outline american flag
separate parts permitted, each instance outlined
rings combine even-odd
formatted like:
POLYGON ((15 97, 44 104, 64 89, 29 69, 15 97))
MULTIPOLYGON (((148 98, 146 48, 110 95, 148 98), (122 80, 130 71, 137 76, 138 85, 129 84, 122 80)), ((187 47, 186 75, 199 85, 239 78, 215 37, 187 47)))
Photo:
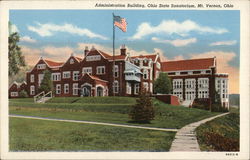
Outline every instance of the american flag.
POLYGON ((127 31, 127 23, 125 18, 121 18, 120 16, 115 16, 114 14, 114 25, 121 29, 124 33, 125 32, 127 31))

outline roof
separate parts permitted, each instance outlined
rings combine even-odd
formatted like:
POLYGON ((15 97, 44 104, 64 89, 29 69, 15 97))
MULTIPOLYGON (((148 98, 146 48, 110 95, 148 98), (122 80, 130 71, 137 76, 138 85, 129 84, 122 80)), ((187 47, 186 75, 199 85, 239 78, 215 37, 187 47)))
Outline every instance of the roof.
POLYGON ((104 80, 103 80, 98 77, 91 75, 87 74, 90 75, 88 76, 95 80, 104 81, 105 82, 109 82, 104 80))
POLYGON ((162 70, 168 72, 173 71, 190 70, 195 70, 208 69, 213 66, 214 66, 214 58, 205 58, 201 59, 194 59, 186 60, 170 61, 162 62, 162 70))
POLYGON ((76 60, 81 61, 82 59, 82 58, 74 56, 76 60))
MULTIPOLYGON (((113 56, 106 53, 102 51, 98 50, 98 52, 102 54, 106 59, 113 60, 113 56)), ((124 60, 126 57, 126 55, 115 55, 114 58, 116 60, 120 59, 118 60, 124 60)))
POLYGON ((43 60, 48 64, 49 67, 58 67, 62 65, 63 64, 65 63, 61 62, 57 62, 46 59, 43 60))
POLYGON ((155 54, 151 54, 153 55, 143 55, 135 56, 131 56, 132 59, 139 58, 144 58, 153 59, 151 60, 155 61, 157 55, 155 54))

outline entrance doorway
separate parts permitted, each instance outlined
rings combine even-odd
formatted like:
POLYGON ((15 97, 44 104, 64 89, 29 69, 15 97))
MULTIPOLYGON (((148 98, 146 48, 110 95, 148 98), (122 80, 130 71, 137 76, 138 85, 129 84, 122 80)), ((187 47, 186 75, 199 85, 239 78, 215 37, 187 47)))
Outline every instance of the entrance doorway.
POLYGON ((91 96, 91 87, 89 86, 84 86, 82 90, 82 94, 84 97, 88 97, 91 96))
POLYGON ((97 96, 103 96, 103 88, 101 87, 97 87, 97 96))

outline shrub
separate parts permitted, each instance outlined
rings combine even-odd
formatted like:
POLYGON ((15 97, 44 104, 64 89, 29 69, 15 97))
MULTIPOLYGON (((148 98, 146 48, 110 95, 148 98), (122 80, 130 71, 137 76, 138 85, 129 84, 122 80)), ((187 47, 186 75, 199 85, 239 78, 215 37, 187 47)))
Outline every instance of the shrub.
POLYGON ((129 114, 129 115, 133 121, 141 123, 150 123, 150 121, 154 119, 155 115, 155 113, 153 105, 152 100, 149 95, 149 93, 144 90, 143 89, 140 93, 139 97, 136 101, 138 102, 134 105, 133 105, 129 114))
POLYGON ((24 90, 22 90, 19 94, 20 97, 23 98, 27 98, 28 97, 28 93, 24 90))
POLYGON ((211 146, 209 145, 213 146, 213 148, 217 151, 239 151, 239 141, 236 139, 228 138, 221 135, 217 133, 209 132, 205 132, 204 135, 204 141, 207 145, 211 146))

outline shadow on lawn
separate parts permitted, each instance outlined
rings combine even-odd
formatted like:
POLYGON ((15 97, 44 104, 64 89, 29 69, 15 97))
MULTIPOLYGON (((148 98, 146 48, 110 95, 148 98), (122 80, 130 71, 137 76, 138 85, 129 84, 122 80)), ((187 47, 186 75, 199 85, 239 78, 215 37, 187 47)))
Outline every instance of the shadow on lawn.
POLYGON ((129 120, 131 121, 127 121, 128 123, 139 124, 153 124, 149 121, 137 121, 129 120))

